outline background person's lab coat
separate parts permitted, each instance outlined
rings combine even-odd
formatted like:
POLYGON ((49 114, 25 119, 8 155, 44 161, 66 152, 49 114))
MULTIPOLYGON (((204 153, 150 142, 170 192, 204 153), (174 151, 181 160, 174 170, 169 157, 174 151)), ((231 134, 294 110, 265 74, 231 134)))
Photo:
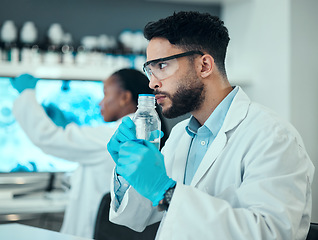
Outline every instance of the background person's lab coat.
POLYGON ((80 127, 74 123, 68 124, 65 129, 56 126, 47 115, 42 107, 37 101, 35 95, 35 90, 27 89, 21 93, 15 102, 13 109, 14 116, 33 143, 42 149, 45 153, 68 160, 76 162, 80 164, 72 177, 71 184, 70 201, 65 213, 63 224, 61 232, 78 236, 92 238, 97 213, 100 202, 104 194, 110 190, 110 183, 111 175, 114 163, 106 148, 107 143, 116 129, 121 120, 118 120, 118 124, 107 124, 96 127, 80 127))
MULTIPOLYGON (((263 239, 272 240, 282 239, 295 240, 305 240, 309 226, 311 211, 311 184, 313 179, 314 167, 306 152, 299 134, 288 124, 278 119, 275 114, 259 105, 251 102, 240 88, 231 105, 221 129, 205 155, 195 174, 190 186, 183 185, 185 165, 191 138, 185 131, 188 120, 183 121, 174 127, 163 149, 167 174, 178 183, 167 213, 162 221, 157 234, 157 239, 186 239, 259 240, 263 239)), ((133 229, 141 231, 145 226, 161 219, 162 215, 153 207, 151 202, 137 193, 131 186, 125 194, 120 206, 116 213, 114 200, 111 204, 110 221, 128 226, 133 229)), ((112 200, 114 198, 113 186, 111 187, 112 200)))

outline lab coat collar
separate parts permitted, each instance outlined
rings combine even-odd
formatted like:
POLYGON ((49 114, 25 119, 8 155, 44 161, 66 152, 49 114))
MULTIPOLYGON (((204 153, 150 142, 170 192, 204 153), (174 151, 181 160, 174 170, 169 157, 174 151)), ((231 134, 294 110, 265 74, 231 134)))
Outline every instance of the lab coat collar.
POLYGON ((233 101, 225 118, 223 126, 221 130, 222 132, 222 129, 225 133, 231 130, 240 124, 245 118, 248 112, 249 107, 251 103, 251 101, 244 91, 243 91, 241 87, 238 87, 239 89, 236 95, 233 100, 233 101))
MULTIPOLYGON (((192 138, 186 131, 184 131, 182 136, 178 142, 176 149, 182 149, 182 151, 176 151, 175 154, 175 160, 173 164, 173 170, 171 178, 178 182, 183 183, 187 158, 188 156, 188 151, 189 151, 192 138), (188 149, 185 152, 184 149, 188 149)), ((189 121, 189 119, 183 122, 184 126, 184 130, 187 125, 188 125, 189 121)))
MULTIPOLYGON (((195 174, 191 183, 192 186, 196 186, 208 170, 213 164, 226 145, 228 138, 226 134, 229 131, 233 129, 241 123, 246 116, 248 111, 249 106, 251 102, 247 95, 243 91, 240 87, 236 95, 233 100, 228 112, 225 118, 224 123, 222 127, 217 135, 215 139, 212 143, 204 157, 195 174)), ((186 160, 187 155, 184 156, 186 160)))

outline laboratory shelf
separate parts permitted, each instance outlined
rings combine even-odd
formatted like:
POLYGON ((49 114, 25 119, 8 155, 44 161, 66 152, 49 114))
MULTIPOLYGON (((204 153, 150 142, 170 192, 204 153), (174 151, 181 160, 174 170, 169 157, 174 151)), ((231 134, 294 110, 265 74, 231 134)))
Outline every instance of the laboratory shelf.
MULTIPOLYGON (((84 64, 80 65, 72 64, 36 64, 14 63, 6 62, 0 63, 0 77, 15 77, 19 75, 24 73, 28 73, 38 78, 47 79, 75 80, 94 80, 101 81, 107 79, 111 74, 120 69, 133 67, 133 65, 128 62, 119 62, 113 61, 112 63, 105 65, 96 65, 84 64)), ((243 86, 250 85, 252 82, 250 77, 238 75, 234 75, 229 72, 228 76, 229 80, 232 85, 236 85, 243 86)), ((142 71, 141 67, 144 60, 144 58, 140 58, 138 62, 134 64, 134 68, 136 68, 141 71, 142 71)))
POLYGON ((21 74, 26 73, 30 74, 36 77, 46 79, 79 80, 104 80, 114 71, 114 67, 97 66, 81 65, 77 66, 75 65, 71 65, 53 64, 55 65, 43 64, 36 65, 30 64, 25 64, 15 63, 17 64, 9 63, 0 63, 0 77, 15 77, 21 74))

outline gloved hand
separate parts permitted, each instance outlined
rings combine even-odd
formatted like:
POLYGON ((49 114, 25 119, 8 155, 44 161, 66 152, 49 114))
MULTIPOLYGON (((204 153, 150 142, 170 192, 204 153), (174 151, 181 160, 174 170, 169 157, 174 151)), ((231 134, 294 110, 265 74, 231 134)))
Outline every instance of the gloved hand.
POLYGON ((34 89, 38 80, 38 79, 29 74, 23 74, 15 78, 10 79, 12 86, 20 93, 26 89, 34 89))
POLYGON ((38 171, 36 163, 32 161, 30 161, 26 163, 23 163, 23 165, 19 163, 17 163, 17 166, 10 171, 13 172, 36 172, 38 171))
POLYGON ((117 173, 124 177, 135 190, 145 197, 152 201, 153 206, 157 206, 160 200, 164 199, 164 194, 169 188, 174 186, 176 182, 167 176, 164 162, 164 158, 160 151, 156 147, 156 146, 148 141, 139 139, 134 141, 128 141, 122 144, 119 150, 119 157, 117 163, 117 173))
POLYGON ((65 126, 71 122, 69 121, 68 121, 61 110, 54 104, 51 103, 47 106, 42 105, 46 113, 57 126, 60 126, 64 128, 67 127, 65 126))
POLYGON ((107 145, 107 148, 109 152, 116 164, 117 164, 118 160, 118 155, 119 149, 121 144, 127 141, 136 139, 136 133, 135 126, 134 122, 130 119, 131 118, 127 116, 122 119, 122 122, 110 140, 107 145))
POLYGON ((155 130, 151 132, 149 137, 148 141, 154 141, 158 139, 161 139, 164 135, 163 131, 157 130, 155 130))

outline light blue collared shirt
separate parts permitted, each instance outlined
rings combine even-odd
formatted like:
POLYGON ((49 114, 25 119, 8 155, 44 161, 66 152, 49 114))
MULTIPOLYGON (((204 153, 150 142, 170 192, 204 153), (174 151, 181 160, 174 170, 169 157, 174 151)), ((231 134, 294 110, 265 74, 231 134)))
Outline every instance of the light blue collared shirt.
POLYGON ((201 126, 199 122, 192 115, 187 126, 186 127, 186 131, 192 138, 188 155, 185 172, 184 178, 184 182, 186 185, 190 185, 191 181, 209 147, 214 140, 220 130, 222 126, 227 113, 234 98, 238 90, 238 86, 228 94, 216 108, 212 113, 205 123, 201 126))

